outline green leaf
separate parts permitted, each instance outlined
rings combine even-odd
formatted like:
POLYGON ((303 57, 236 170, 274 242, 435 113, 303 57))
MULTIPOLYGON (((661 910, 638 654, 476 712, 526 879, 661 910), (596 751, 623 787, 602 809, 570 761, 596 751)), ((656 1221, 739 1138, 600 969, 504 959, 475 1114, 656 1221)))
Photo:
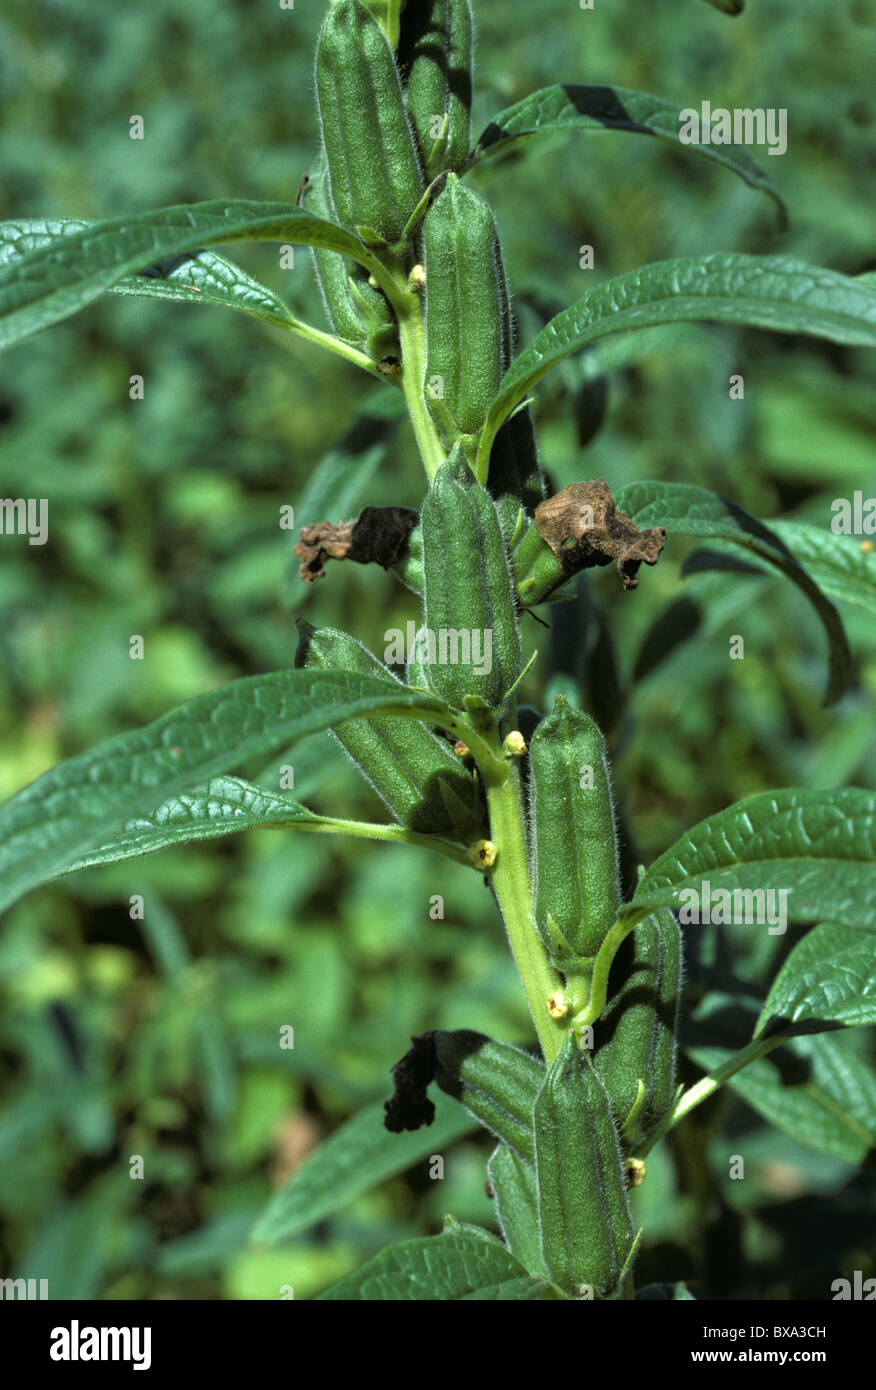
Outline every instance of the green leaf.
POLYGON ((68 866, 64 872, 69 873, 85 868, 123 860, 154 852, 175 845, 217 838, 249 829, 323 825, 330 823, 290 798, 235 777, 219 777, 202 786, 167 799, 148 815, 131 820, 107 842, 68 866))
POLYGON ((728 167, 752 187, 766 193, 774 199, 785 217, 784 203, 760 165, 738 146, 686 145, 678 141, 682 108, 656 96, 620 87, 567 84, 555 84, 530 94, 496 116, 485 129, 469 159, 466 168, 493 154, 503 152, 546 131, 568 130, 577 131, 619 130, 648 135, 668 140, 681 149, 704 156, 728 167))
POLYGON ((876 912, 876 793, 854 787, 828 791, 786 790, 757 794, 699 823, 654 862, 641 881, 631 903, 621 910, 623 915, 639 909, 682 905, 684 890, 700 891, 705 880, 715 889, 765 890, 771 888, 788 890, 787 919, 799 922, 831 921, 853 927, 872 921, 876 912))
MULTIPOLYGON (((171 258, 150 268, 125 277, 108 289, 107 293, 212 305, 232 309, 288 329, 298 324, 281 299, 230 261, 214 252, 204 250, 197 253, 171 258)), ((32 251, 45 248, 62 236, 71 236, 96 224, 78 219, 36 219, 0 224, 0 266, 32 251)))
POLYGON ((805 568, 822 590, 836 600, 853 604, 876 616, 876 550, 865 551, 860 538, 837 534, 817 526, 794 521, 770 521, 770 529, 805 568))
POLYGON ((847 926, 820 924, 815 927, 793 948, 772 985, 755 1030, 755 1036, 771 1033, 818 1032, 837 1026, 852 1026, 876 1023, 876 935, 869 931, 847 926))
MULTIPOLYGON (((44 225, 59 227, 59 234, 49 242, 7 257, 0 267, 0 349, 69 316, 88 305, 128 275, 177 256, 201 252, 205 247, 241 240, 264 240, 324 247, 344 254, 373 270, 377 263, 356 236, 295 205, 237 200, 220 200, 165 208, 143 214, 90 223, 73 232, 64 232, 62 223, 44 225)), ((15 241, 18 228, 26 246, 28 223, 13 223, 0 228, 0 234, 8 249, 15 241)))
POLYGON ((219 690, 196 697, 141 730, 119 735, 52 769, 0 806, 0 912, 41 881, 62 872, 102 843, 123 823, 155 811, 156 804, 226 771, 250 756, 265 756, 288 741, 325 728, 344 719, 378 713, 433 720, 444 709, 437 700, 385 680, 342 671, 320 672, 291 670, 237 680, 219 690))
MULTIPOLYGON (((742 1099, 767 1120, 805 1144, 853 1164, 872 1163, 876 1142, 876 1076, 870 1066, 845 1045, 850 1035, 825 1033, 794 1038, 766 1057, 753 1062, 726 1082, 742 1099)), ((710 1072, 734 1056, 732 1049, 696 1047, 688 1050, 697 1064, 710 1072)))
POLYGON ((384 1104, 378 1101, 362 1110, 337 1129, 273 1197, 252 1232, 252 1242, 269 1245, 291 1238, 328 1216, 358 1196, 431 1155, 440 1151, 478 1127, 475 1121, 454 1102, 439 1095, 433 1125, 416 1131, 393 1135, 384 1126, 384 1104))
POLYGON ((385 1250, 318 1296, 320 1300, 517 1301, 539 1299, 548 1286, 545 1282, 528 1276, 522 1266, 497 1242, 463 1227, 435 1237, 414 1240, 385 1250))
POLYGON ((643 482, 627 486, 618 493, 615 503, 641 528, 663 526, 670 532, 725 541, 754 554, 790 579, 805 595, 822 621, 829 639, 830 667, 827 701, 834 702, 849 688, 853 673, 852 659, 841 620, 836 610, 782 539, 771 529, 745 512, 741 507, 720 495, 691 485, 659 482, 643 482))
POLYGON ((485 477, 493 441, 504 420, 550 369, 588 344, 608 334, 678 322, 714 321, 755 326, 781 332, 808 334, 855 346, 876 346, 876 291, 861 280, 786 257, 720 253, 707 256, 663 261, 620 275, 593 289, 560 314, 553 318, 511 365, 488 414, 478 451, 478 476, 485 477))
POLYGON ((507 1144, 499 1143, 488 1164, 488 1176, 495 1197, 497 1219, 504 1238, 511 1252, 530 1273, 537 1276, 547 1276, 542 1253, 535 1167, 507 1144))

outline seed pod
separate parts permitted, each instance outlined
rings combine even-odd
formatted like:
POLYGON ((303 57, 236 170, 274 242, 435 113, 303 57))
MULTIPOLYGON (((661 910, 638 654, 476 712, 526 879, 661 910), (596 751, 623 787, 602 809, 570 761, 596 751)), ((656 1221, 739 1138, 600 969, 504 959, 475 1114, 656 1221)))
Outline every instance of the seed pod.
POLYGON ((533 1106, 545 1076, 544 1065, 531 1055, 513 1046, 490 1039, 482 1034, 468 1030, 434 1033, 437 1066, 435 1079, 442 1090, 460 1101, 482 1124, 529 1161, 535 1156, 532 1124, 533 1106))
POLYGON ((572 958, 592 958, 615 922, 620 899, 617 843, 609 771, 604 739, 595 721, 558 696, 553 712, 540 722, 533 735, 530 750, 530 802, 536 923, 545 945, 561 970, 572 967, 572 958))
POLYGON ((386 37, 362 0, 340 0, 330 9, 317 43, 316 80, 319 117, 326 152, 332 203, 341 224, 352 231, 360 227, 391 245, 399 242, 424 190, 422 173, 405 107, 398 70, 386 37))
POLYGON ((510 358, 510 312, 504 268, 492 213, 485 201, 450 174, 443 190, 428 210, 423 223, 427 342, 426 395, 437 424, 448 436, 479 435, 510 358))
POLYGON ((640 923, 628 938, 630 953, 622 947, 614 966, 627 964, 627 972, 619 989, 613 994, 595 1029, 596 1041, 594 1065, 608 1093, 618 1122, 623 1126, 638 1098, 640 1080, 644 1082, 644 1096, 631 1124, 623 1130, 624 1145, 633 1151, 647 1134, 666 1114, 674 1098, 677 1024, 682 980, 682 937, 673 913, 665 907, 640 923), (623 961, 624 954, 633 956, 629 963, 623 961))
MULTIPOLYGON (((312 252, 317 280, 332 329, 339 337, 356 346, 363 345, 369 329, 349 289, 352 263, 338 253, 319 248, 312 248, 312 252)), ((334 214, 328 189, 325 153, 321 151, 301 197, 302 206, 331 220, 334 214)))
POLYGON ((492 709, 500 707, 521 669, 521 646, 506 550, 495 505, 484 488, 476 481, 458 447, 436 474, 421 513, 424 553, 424 597, 425 623, 433 648, 426 663, 430 689, 456 709, 464 709, 465 696, 479 697, 492 709))
POLYGON ((423 550, 422 531, 419 522, 409 535, 404 549, 398 560, 392 567, 392 571, 406 587, 418 595, 422 595, 424 586, 423 550))
POLYGON ((570 577, 553 551, 541 535, 538 526, 532 521, 513 551, 511 561, 517 594, 521 607, 532 607, 544 601, 570 577))
MULTIPOLYGON (((399 823, 421 833, 448 836, 468 845, 485 831, 479 788, 447 743, 422 723, 401 718, 349 719, 332 728, 332 733, 399 823)), ((338 668, 395 680, 391 672, 355 638, 334 629, 317 629, 299 619, 300 640, 294 664, 299 668, 331 669, 338 668)))
POLYGON ((578 1050, 569 1034, 550 1069, 534 1106, 535 1149, 543 1255, 550 1277, 572 1297, 590 1289, 601 1299, 614 1293, 633 1248, 634 1230, 628 1196, 624 1163, 608 1097, 586 1053, 578 1050))
POLYGON ((402 20, 398 57, 409 110, 428 182, 445 170, 457 171, 463 167, 471 147, 471 123, 473 52, 473 23, 469 0, 408 0, 402 20))
POLYGON ((506 1243, 513 1254, 530 1274, 543 1276, 546 1272, 542 1255, 535 1167, 505 1143, 500 1143, 488 1162, 488 1176, 495 1200, 497 1220, 506 1243))
MULTIPOLYGON (((515 533, 545 497, 544 477, 539 460, 531 414, 528 407, 520 410, 504 423, 497 435, 491 451, 487 487, 497 504, 504 531, 512 548, 517 540, 515 533), (522 509, 523 521, 518 521, 522 509)), ((516 572, 516 565, 512 560, 512 566, 516 572)))

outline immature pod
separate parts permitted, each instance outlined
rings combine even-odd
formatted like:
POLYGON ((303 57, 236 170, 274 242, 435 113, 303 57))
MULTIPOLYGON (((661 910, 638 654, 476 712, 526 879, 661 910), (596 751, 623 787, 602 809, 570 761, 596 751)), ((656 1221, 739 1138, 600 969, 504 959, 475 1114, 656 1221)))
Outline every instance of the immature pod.
MULTIPOLYGON (((336 335, 357 347, 365 341, 367 328, 350 291, 349 278, 349 261, 339 254, 320 248, 311 248, 317 281, 331 326, 336 335)), ((301 206, 330 220, 333 213, 328 192, 324 152, 321 152, 301 195, 301 206)))
MULTIPOLYGON (((399 823, 421 833, 447 836, 469 845, 485 832, 479 789, 449 745, 422 723, 400 718, 350 719, 332 728, 332 733, 399 823)), ((353 637, 333 629, 317 629, 300 619, 300 639, 294 665, 299 668, 343 669, 396 681, 389 669, 353 637)))
POLYGON ((578 1049, 569 1034, 548 1073, 534 1107, 535 1152, 543 1255, 550 1277, 572 1297, 592 1292, 601 1299, 615 1292, 633 1250, 635 1232, 629 1203, 624 1163, 608 1096, 586 1053, 578 1049))
POLYGON ((626 966, 627 973, 595 1027, 594 1065, 606 1088, 616 1116, 622 1126, 636 1106, 632 1120, 623 1130, 624 1145, 632 1151, 667 1112, 674 1099, 677 1026, 682 978, 682 934, 673 913, 665 907, 640 923, 628 939, 630 952, 621 949, 614 965, 626 966))
POLYGON ((319 38, 316 60, 316 82, 319 117, 327 160, 332 203, 341 224, 352 231, 360 227, 391 245, 399 242, 424 190, 422 173, 403 98, 399 74, 388 41, 362 0, 338 0, 329 12, 319 38))
POLYGON ((620 898, 618 852, 609 770, 604 739, 594 720, 558 697, 553 711, 537 725, 530 747, 530 810, 536 927, 559 969, 572 968, 572 959, 593 957, 615 921, 620 898))
POLYGON ((433 1035, 436 1059, 435 1079, 442 1091, 458 1099, 483 1125, 530 1162, 534 1158, 533 1106, 545 1076, 544 1064, 530 1054, 508 1044, 498 1042, 474 1031, 458 1030, 449 1032, 436 1031, 433 1035))
POLYGON ((471 116, 473 77, 473 22, 469 0, 407 0, 402 20, 398 56, 408 107, 428 182, 447 169, 457 171, 463 167, 471 148, 471 116))
POLYGON ((504 268, 492 213, 485 201, 451 174, 425 216, 422 233, 425 273, 427 358, 425 393, 437 425, 449 436, 479 435, 509 361, 510 312, 504 268))
POLYGON ((426 633, 431 649, 424 654, 430 688, 454 708, 463 709, 466 696, 479 697, 491 708, 499 708, 521 670, 521 645, 506 549, 495 505, 486 490, 477 482, 457 447, 449 459, 437 472, 421 512, 424 555, 424 601, 426 633))
POLYGON ((504 1239, 511 1252, 530 1274, 543 1276, 546 1272, 542 1255, 535 1167, 507 1144, 499 1143, 488 1163, 488 1176, 495 1200, 497 1220, 504 1239))

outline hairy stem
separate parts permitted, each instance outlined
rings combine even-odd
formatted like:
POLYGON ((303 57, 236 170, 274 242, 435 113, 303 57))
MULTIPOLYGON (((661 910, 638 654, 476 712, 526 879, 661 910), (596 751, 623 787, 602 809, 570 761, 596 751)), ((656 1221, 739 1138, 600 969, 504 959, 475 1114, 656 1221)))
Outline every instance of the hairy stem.
POLYGON ((397 297, 394 304, 398 320, 402 360, 402 373, 401 384, 411 421, 423 461, 430 482, 445 459, 447 452, 442 444, 424 396, 424 388, 426 369, 426 341, 425 324, 421 296, 407 291, 403 297, 397 297))
POLYGON ((656 1143, 662 1137, 692 1110, 716 1093, 729 1079, 748 1065, 789 1040, 788 1034, 756 1039, 742 1049, 721 1066, 683 1093, 660 1123, 650 1134, 637 1152, 637 1157, 644 1157, 656 1143))
POLYGON ((361 838, 419 845, 471 868, 472 864, 464 848, 459 845, 438 836, 416 832, 405 826, 356 821, 326 817, 313 821, 290 821, 287 825, 279 824, 276 828, 320 834, 341 834, 361 838))
POLYGON ((561 978, 551 966, 537 932, 533 911, 519 771, 516 765, 508 761, 503 779, 487 780, 487 796, 492 839, 498 851, 491 882, 504 922, 512 952, 520 974, 535 1027, 547 1064, 551 1063, 560 1050, 565 1034, 563 1023, 550 1017, 547 999, 562 988, 561 978))

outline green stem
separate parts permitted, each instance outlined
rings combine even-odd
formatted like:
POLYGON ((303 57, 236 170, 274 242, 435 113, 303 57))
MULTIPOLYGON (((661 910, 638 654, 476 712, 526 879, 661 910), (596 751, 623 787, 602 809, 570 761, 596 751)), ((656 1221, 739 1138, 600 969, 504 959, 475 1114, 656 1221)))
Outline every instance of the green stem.
POLYGON ((426 368, 426 342, 425 323, 421 297, 407 290, 404 296, 395 296, 394 305, 398 320, 402 362, 401 386, 424 465, 430 482, 445 459, 446 453, 424 395, 426 368))
POLYGON ((575 1015, 573 1023, 576 1032, 593 1023, 601 1015, 606 1003, 610 968, 625 937, 648 915, 650 910, 640 910, 617 920, 603 941, 595 958, 590 979, 589 997, 586 1006, 575 1015))
POLYGON ((293 829, 311 833, 338 834, 389 842, 414 844, 429 849, 468 867, 473 867, 464 848, 438 836, 425 834, 413 831, 404 826, 346 820, 337 818, 321 817, 312 822, 292 820, 285 824, 279 823, 276 829, 293 829))
POLYGON ((755 1039, 721 1066, 683 1093, 660 1123, 649 1135, 637 1152, 636 1157, 644 1157, 663 1136, 691 1111, 713 1095, 731 1078, 746 1066, 766 1055, 775 1048, 790 1040, 787 1034, 772 1037, 755 1039))
POLYGON ((333 335, 292 317, 286 327, 286 331, 315 344, 350 362, 381 381, 386 380, 369 356, 365 353, 333 335))
POLYGON ((533 1020, 546 1062, 550 1064, 560 1050, 566 1031, 562 1022, 551 1018, 547 1004, 549 997, 563 988, 560 976, 553 970, 537 933, 533 910, 519 772, 517 765, 508 761, 503 778, 485 779, 492 839, 498 851, 491 881, 505 925, 509 941, 522 981, 533 1020))

